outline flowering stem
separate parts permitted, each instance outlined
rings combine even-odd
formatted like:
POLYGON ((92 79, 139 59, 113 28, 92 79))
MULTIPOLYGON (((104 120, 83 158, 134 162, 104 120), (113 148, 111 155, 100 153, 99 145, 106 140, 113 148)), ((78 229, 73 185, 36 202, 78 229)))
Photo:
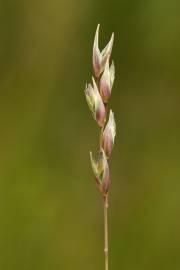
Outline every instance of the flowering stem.
POLYGON ((105 264, 105 270, 108 270, 108 195, 107 193, 104 197, 104 248, 105 264))
POLYGON ((99 141, 100 147, 98 159, 96 161, 93 157, 92 152, 90 152, 90 157, 92 169, 95 177, 96 183, 103 198, 104 206, 104 246, 105 266, 105 270, 108 270, 108 193, 110 181, 109 174, 109 166, 108 161, 111 155, 114 143, 114 139, 116 134, 116 126, 114 118, 114 114, 111 109, 109 113, 109 118, 107 122, 107 116, 108 112, 107 107, 107 103, 110 97, 113 84, 115 76, 115 69, 113 61, 110 67, 109 62, 111 55, 112 48, 114 39, 114 33, 113 33, 109 42, 101 52, 99 49, 99 29, 100 25, 98 24, 95 36, 93 48, 93 66, 95 79, 93 75, 92 80, 93 84, 86 84, 85 93, 86 99, 89 107, 93 116, 97 123, 100 128, 100 136, 99 141))

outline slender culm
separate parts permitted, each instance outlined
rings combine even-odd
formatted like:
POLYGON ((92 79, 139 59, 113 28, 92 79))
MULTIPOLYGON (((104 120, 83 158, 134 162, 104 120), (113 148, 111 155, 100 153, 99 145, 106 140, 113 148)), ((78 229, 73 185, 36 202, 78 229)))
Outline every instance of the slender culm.
POLYGON ((114 40, 114 32, 112 35, 109 42, 101 52, 99 49, 99 31, 100 25, 98 24, 95 36, 93 48, 93 65, 94 77, 92 77, 92 84, 87 84, 85 90, 85 94, 88 105, 91 111, 92 115, 94 119, 97 123, 100 129, 99 147, 99 151, 98 158, 94 159, 91 151, 90 156, 91 164, 94 175, 95 180, 103 199, 104 209, 104 246, 105 266, 105 270, 108 270, 108 207, 109 189, 110 179, 109 166, 108 161, 111 155, 114 143, 116 132, 116 126, 114 118, 114 114, 111 109, 108 113, 107 104, 110 98, 115 76, 115 68, 113 60, 110 66, 109 64, 114 40))

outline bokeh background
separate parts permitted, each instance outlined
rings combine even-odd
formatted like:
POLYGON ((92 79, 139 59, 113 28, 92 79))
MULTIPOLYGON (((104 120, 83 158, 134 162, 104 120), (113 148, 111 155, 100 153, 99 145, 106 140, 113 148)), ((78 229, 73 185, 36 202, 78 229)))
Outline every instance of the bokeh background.
POLYGON ((104 46, 110 38, 111 32, 115 31, 115 41, 113 52, 116 69, 116 79, 110 104, 115 114, 117 125, 117 135, 111 163, 111 181, 109 217, 110 229, 110 269, 137 270, 176 270, 180 268, 180 86, 180 0, 153 0, 149 1, 133 0, 100 1, 92 0, 34 0, 30 1, 18 0, 0 0, 0 166, 0 270, 41 270, 74 269, 99 270, 104 268, 103 247, 103 204, 93 180, 89 159, 89 150, 98 151, 98 128, 88 109, 84 96, 85 83, 91 81, 92 71, 91 57, 94 35, 97 23, 101 23, 100 38, 100 48, 104 46))

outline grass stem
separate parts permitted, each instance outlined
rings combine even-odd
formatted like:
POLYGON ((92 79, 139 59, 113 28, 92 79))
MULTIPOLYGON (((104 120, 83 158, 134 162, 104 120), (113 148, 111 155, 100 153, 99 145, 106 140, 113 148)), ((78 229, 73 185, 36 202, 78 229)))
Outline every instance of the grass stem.
POLYGON ((108 194, 104 196, 104 248, 105 264, 105 270, 108 270, 108 194))

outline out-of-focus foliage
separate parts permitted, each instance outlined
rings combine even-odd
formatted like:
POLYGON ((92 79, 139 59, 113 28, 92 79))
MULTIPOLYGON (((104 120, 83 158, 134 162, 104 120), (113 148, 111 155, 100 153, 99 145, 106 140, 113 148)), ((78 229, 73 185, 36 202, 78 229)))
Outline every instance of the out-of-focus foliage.
POLYGON ((84 92, 85 83, 91 81, 92 67, 92 46, 97 23, 101 23, 101 45, 106 43, 112 31, 116 32, 113 53, 116 69, 116 78, 110 102, 116 117, 117 135, 111 162, 110 236, 110 269, 137 270, 176 270, 180 268, 180 216, 180 100, 180 1, 175 0, 129 1, 131 0, 102 1, 78 0, 52 0, 46 1, 1 0, 0 9, 0 145, 0 270, 37 270, 78 269, 95 270, 103 269, 103 237, 102 202, 98 192, 95 188, 89 163, 89 150, 97 151, 97 127, 90 114, 85 101, 84 92))

